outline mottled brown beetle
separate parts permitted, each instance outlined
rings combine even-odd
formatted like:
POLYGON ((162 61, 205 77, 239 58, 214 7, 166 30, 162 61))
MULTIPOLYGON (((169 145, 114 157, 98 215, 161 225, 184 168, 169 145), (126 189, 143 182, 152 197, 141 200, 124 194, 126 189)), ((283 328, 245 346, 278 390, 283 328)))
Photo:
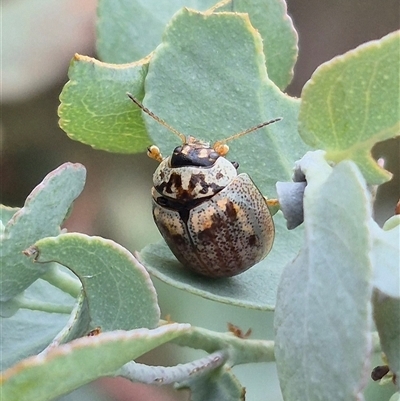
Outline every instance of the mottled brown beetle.
POLYGON ((199 274, 209 277, 230 277, 242 273, 263 259, 271 250, 275 233, 273 220, 266 200, 247 174, 237 174, 238 164, 230 162, 224 157, 230 149, 225 143, 280 120, 280 118, 263 123, 217 142, 213 145, 182 134, 169 125, 141 104, 136 98, 128 94, 132 101, 146 113, 181 139, 182 145, 175 148, 171 156, 163 158, 157 146, 148 147, 148 155, 161 163, 154 174, 152 191, 154 220, 160 232, 177 259, 186 267, 199 274))

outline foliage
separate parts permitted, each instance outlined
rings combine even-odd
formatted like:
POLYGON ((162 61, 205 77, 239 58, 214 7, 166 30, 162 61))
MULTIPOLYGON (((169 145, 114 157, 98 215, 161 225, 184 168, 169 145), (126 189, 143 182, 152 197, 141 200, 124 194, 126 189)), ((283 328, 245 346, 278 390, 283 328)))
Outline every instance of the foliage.
POLYGON ((172 1, 164 8, 161 4, 103 0, 99 2, 98 53, 107 63, 76 54, 70 66, 69 79, 60 97, 60 125, 70 137, 99 149, 120 153, 141 153, 152 140, 166 154, 179 143, 176 137, 139 110, 126 95, 128 91, 143 101, 144 105, 180 132, 213 142, 275 117, 282 117, 283 121, 231 142, 229 158, 238 161, 265 195, 276 196, 276 181, 290 181, 295 161, 307 183, 303 201, 304 225, 288 231, 281 211, 275 217, 276 239, 273 251, 264 261, 235 278, 212 280, 198 277, 184 270, 163 242, 151 244, 134 255, 111 240, 62 231, 60 227, 85 183, 85 167, 68 162, 49 174, 30 195, 22 209, 1 208, 2 380, 2 393, 6 400, 49 400, 102 376, 122 376, 134 381, 157 384, 176 383, 177 388, 191 388, 191 400, 242 400, 246 392, 229 368, 243 363, 276 361, 284 400, 360 400, 371 369, 371 354, 378 346, 373 330, 373 318, 391 371, 400 377, 400 317, 399 248, 400 216, 393 216, 382 229, 373 221, 370 185, 383 183, 391 177, 369 154, 373 144, 400 134, 399 103, 400 36, 398 31, 376 41, 367 43, 320 66, 305 86, 301 99, 295 99, 282 92, 290 81, 297 53, 297 36, 282 0, 224 1, 212 7, 210 1, 172 1), (157 297, 149 273, 172 286, 217 301, 248 308, 275 311, 275 341, 255 340, 176 323, 161 321, 157 297), (161 344, 172 341, 181 346, 203 349, 210 354, 190 363, 169 368, 142 366, 132 360, 161 344), (143 16, 143 20, 132 21, 132 12, 143 16), (144 38, 143 25, 152 27, 144 38), (181 6, 193 6, 204 12, 192 10, 181 6))

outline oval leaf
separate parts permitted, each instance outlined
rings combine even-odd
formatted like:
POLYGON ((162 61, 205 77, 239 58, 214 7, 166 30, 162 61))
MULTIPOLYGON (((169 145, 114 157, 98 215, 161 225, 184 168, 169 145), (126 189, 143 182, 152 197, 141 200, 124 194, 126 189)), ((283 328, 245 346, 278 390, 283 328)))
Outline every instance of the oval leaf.
POLYGON ((144 59, 136 63, 121 65, 106 64, 89 57, 75 55, 69 70, 69 81, 64 87, 60 96, 61 104, 58 111, 60 119, 58 123, 70 138, 89 145, 94 148, 119 153, 132 153, 144 151, 149 142, 139 110, 133 106, 132 102, 127 96, 126 92, 133 92, 137 97, 142 97, 144 81, 144 77, 146 73, 148 60, 144 59))
POLYGON ((298 38, 291 19, 287 13, 286 3, 282 0, 253 0, 250 2, 247 0, 229 0, 216 5, 213 12, 226 11, 244 13, 248 13, 252 24, 259 32, 263 40, 263 45, 267 68, 269 78, 282 90, 286 88, 291 81, 293 76, 293 70, 297 57, 298 50, 297 43, 298 38))
POLYGON ((115 63, 127 63, 142 58, 152 51, 159 45, 165 26, 176 11, 185 6, 201 10, 205 10, 213 5, 216 0, 171 0, 163 2, 156 0, 137 1, 125 0, 100 0, 98 6, 97 41, 97 51, 103 61, 115 63))
POLYGON ((0 205, 0 220, 2 223, 4 227, 7 223, 13 216, 16 212, 20 210, 20 208, 16 207, 9 207, 4 205, 0 205))
POLYGON ((400 384, 398 380, 400 376, 400 299, 397 299, 389 297, 379 291, 375 291, 373 298, 374 312, 374 319, 379 334, 382 350, 385 354, 391 371, 397 376, 397 380, 396 385, 398 390, 400 390, 400 384))
MULTIPOLYGON (((20 309, 13 316, 1 320, 0 341, 0 352, 1 356, 0 361, 2 371, 8 368, 20 360, 37 353, 41 352, 54 338, 67 322, 69 315, 66 313, 50 313, 38 310, 20 309)), ((75 300, 67 294, 43 280, 39 279, 26 289, 24 293, 25 300, 33 302, 44 300, 55 305, 62 305, 68 308, 72 309, 75 300)))
POLYGON ((394 298, 400 298, 400 215, 396 215, 387 221, 382 230, 373 220, 371 223, 371 230, 373 234, 373 246, 371 254, 371 259, 374 267, 373 276, 373 285, 383 293, 394 298))
POLYGON ((301 136, 307 144, 315 148, 326 150, 328 160, 336 162, 347 159, 353 160, 358 166, 369 184, 380 184, 390 179, 391 175, 379 166, 372 157, 370 151, 376 143, 400 134, 400 74, 400 31, 388 35, 380 40, 367 43, 327 62, 319 67, 305 86, 302 93, 302 101, 299 119, 300 123, 299 128, 301 136))
POLYGON ((32 357, 23 361, 3 373, 0 379, 1 385, 0 389, 3 399, 10 401, 42 401, 51 400, 58 396, 69 392, 100 377, 113 375, 121 366, 154 348, 177 337, 190 329, 190 325, 177 323, 163 326, 153 330, 139 329, 126 332, 120 331, 104 333, 91 337, 83 337, 72 342, 52 349, 46 354, 32 357))
MULTIPOLYGON (((335 167, 329 177, 319 185, 319 192, 314 184, 312 195, 306 187, 304 202, 305 224, 304 246, 296 260, 285 268, 279 285, 275 315, 276 346, 275 353, 282 392, 285 400, 330 400, 341 401, 359 400, 368 372, 368 360, 371 350, 371 307, 370 302, 372 290, 371 280, 372 270, 369 254, 371 247, 371 239, 369 233, 369 222, 371 218, 371 209, 369 195, 363 178, 353 162, 342 162, 335 167)), ((307 174, 307 179, 310 185, 313 180, 307 174)))
POLYGON ((97 237, 90 237, 83 234, 71 233, 52 238, 46 238, 37 242, 33 249, 36 254, 35 261, 40 262, 56 261, 69 268, 73 273, 77 275, 82 283, 84 294, 88 303, 88 309, 93 327, 100 326, 103 331, 138 328, 144 327, 153 328, 157 326, 160 316, 156 293, 153 285, 147 272, 126 249, 112 241, 97 237))
POLYGON ((6 301, 20 293, 46 272, 50 266, 33 266, 32 261, 23 256, 23 251, 38 240, 45 237, 59 235, 60 227, 66 216, 72 203, 80 194, 84 186, 86 175, 86 169, 80 164, 65 163, 45 177, 43 181, 33 190, 26 200, 24 207, 14 214, 7 224, 1 237, 0 262, 2 270, 1 279, 1 288, 0 301, 6 301))

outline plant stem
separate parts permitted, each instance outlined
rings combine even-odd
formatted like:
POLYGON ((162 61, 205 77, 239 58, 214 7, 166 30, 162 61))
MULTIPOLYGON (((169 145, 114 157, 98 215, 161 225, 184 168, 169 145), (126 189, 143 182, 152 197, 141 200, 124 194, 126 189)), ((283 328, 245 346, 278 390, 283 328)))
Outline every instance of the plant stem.
POLYGON ((32 310, 45 312, 49 313, 53 313, 70 314, 72 310, 72 306, 58 304, 31 299, 24 297, 20 297, 17 301, 19 308, 32 310))
POLYGON ((74 298, 78 297, 81 291, 81 284, 78 279, 73 277, 60 269, 58 266, 54 265, 48 272, 41 277, 44 281, 45 280, 54 286, 58 288, 64 292, 69 294, 74 298))
MULTIPOLYGON (((263 362, 275 362, 274 345, 274 341, 266 340, 255 340, 245 339, 237 337, 231 333, 219 333, 206 329, 192 326, 191 330, 174 339, 172 342, 180 346, 187 346, 191 348, 204 350, 210 353, 220 350, 229 350, 229 356, 226 362, 232 366, 240 364, 263 362)), ((371 332, 372 342, 372 348, 373 352, 379 352, 381 349, 378 332, 371 332)), ((169 324, 164 320, 160 320, 160 324, 169 324)))
POLYGON ((202 375, 215 369, 224 364, 228 356, 222 351, 218 351, 204 357, 191 362, 170 367, 156 366, 150 366, 133 362, 127 363, 118 371, 116 375, 124 377, 131 381, 156 385, 164 385, 179 382, 198 375, 202 375))
MULTIPOLYGON (((192 327, 190 331, 173 340, 174 343, 181 346, 186 346, 197 349, 201 349, 211 353, 221 350, 228 350, 229 357, 227 361, 231 366, 240 364, 262 362, 271 362, 275 361, 274 348, 274 341, 264 340, 255 340, 245 339, 237 337, 231 333, 219 333, 199 327, 192 327)), ((169 324, 165 321, 160 321, 161 324, 169 324)))

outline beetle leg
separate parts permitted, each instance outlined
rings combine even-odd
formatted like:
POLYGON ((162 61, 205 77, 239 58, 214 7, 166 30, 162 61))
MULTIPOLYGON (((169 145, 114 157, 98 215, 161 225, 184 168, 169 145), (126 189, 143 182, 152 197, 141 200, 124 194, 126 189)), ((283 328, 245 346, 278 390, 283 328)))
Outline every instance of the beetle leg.
POLYGON ((275 215, 279 210, 280 209, 280 205, 278 199, 268 199, 268 198, 264 196, 264 198, 271 213, 271 215, 275 215))
POLYGON ((164 159, 163 158, 160 151, 158 147, 154 145, 153 145, 147 148, 147 156, 151 158, 160 162, 164 159))

